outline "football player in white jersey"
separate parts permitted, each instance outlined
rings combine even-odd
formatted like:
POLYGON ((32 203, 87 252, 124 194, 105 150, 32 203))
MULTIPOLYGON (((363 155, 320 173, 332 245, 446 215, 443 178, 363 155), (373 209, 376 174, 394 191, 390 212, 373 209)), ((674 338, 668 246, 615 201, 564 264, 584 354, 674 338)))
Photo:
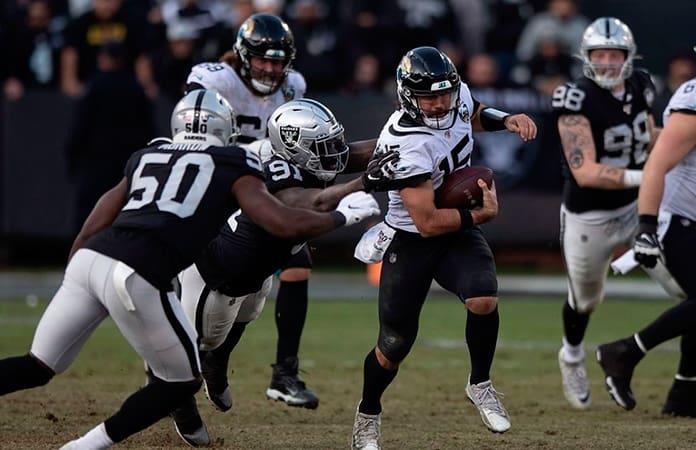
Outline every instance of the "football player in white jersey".
MULTIPOLYGON (((293 35, 287 24, 275 15, 261 13, 250 16, 241 26, 232 52, 226 53, 221 62, 199 64, 193 67, 187 81, 187 90, 202 88, 217 90, 235 109, 240 130, 239 143, 244 144, 259 143, 268 137, 267 122, 272 113, 281 105, 291 100, 303 97, 306 91, 305 78, 291 67, 296 52, 293 35)), ((278 332, 277 352, 271 382, 266 394, 269 398, 278 399, 294 406, 316 408, 319 402, 317 397, 298 376, 298 357, 300 340, 307 312, 308 296, 308 280, 311 272, 312 262, 310 249, 306 246, 281 268, 275 315, 278 332)), ((245 323, 237 323, 230 332, 228 338, 216 355, 222 359, 214 366, 226 370, 228 362, 224 356, 226 347, 232 350, 244 331, 245 323)), ((262 149, 271 147, 261 145, 252 147, 263 153, 262 149)), ((262 161, 270 158, 273 154, 261 154, 262 161)), ((203 369, 207 373, 214 373, 212 366, 203 369)))
POLYGON ((488 189, 484 181, 478 180, 484 192, 483 207, 475 210, 436 208, 435 193, 448 173, 470 164, 474 131, 509 130, 527 141, 536 137, 536 125, 527 115, 512 115, 481 105, 474 99, 447 56, 433 47, 418 47, 408 52, 402 59, 396 73, 398 95, 401 107, 388 120, 379 137, 378 148, 382 150, 398 150, 401 158, 395 165, 394 179, 389 184, 389 209, 384 222, 395 234, 384 255, 379 292, 379 343, 365 358, 362 399, 357 408, 352 438, 352 449, 379 449, 382 395, 396 375, 399 365, 408 354, 416 338, 420 312, 433 279, 459 298, 468 310, 466 334, 472 365, 468 381, 462 377, 469 398, 479 411, 486 426, 496 432, 505 432, 510 426, 509 417, 490 381, 489 373, 498 336, 497 281, 493 255, 477 225, 493 219, 498 214, 495 188, 488 189))
POLYGON ((635 258, 643 267, 654 268, 660 259, 687 296, 686 300, 669 309, 644 329, 630 337, 600 346, 597 351, 597 357, 606 376, 606 386, 615 402, 625 409, 633 409, 636 403, 630 385, 634 368, 647 352, 661 343, 681 335, 681 357, 675 379, 662 410, 664 414, 696 418, 696 280, 693 269, 693 256, 696 252, 696 78, 683 84, 674 94, 664 112, 664 127, 646 163, 638 200, 639 230, 634 246, 635 258))

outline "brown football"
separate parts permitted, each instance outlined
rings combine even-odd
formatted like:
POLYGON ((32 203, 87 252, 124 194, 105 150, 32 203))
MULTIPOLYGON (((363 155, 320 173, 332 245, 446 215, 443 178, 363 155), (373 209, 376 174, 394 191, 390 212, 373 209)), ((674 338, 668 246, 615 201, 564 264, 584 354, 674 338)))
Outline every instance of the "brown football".
POLYGON ((471 209, 482 206, 482 189, 478 186, 477 179, 483 179, 489 188, 492 186, 493 178, 493 173, 490 168, 482 166, 471 166, 462 168, 446 176, 442 184, 437 191, 436 202, 439 207, 446 208, 457 208, 462 207, 467 209, 471 209))

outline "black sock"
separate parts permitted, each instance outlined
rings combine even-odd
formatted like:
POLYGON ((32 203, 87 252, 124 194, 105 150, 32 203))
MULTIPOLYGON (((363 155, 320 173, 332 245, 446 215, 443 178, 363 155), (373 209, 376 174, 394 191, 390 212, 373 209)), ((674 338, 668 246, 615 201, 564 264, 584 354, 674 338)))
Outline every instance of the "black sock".
POLYGON ((678 371, 679 375, 690 378, 696 377, 696 332, 691 332, 683 335, 680 343, 681 355, 678 371))
POLYGON ((117 443, 138 432, 150 426, 166 416, 179 406, 189 397, 195 394, 201 386, 200 380, 185 382, 164 382, 158 379, 139 390, 126 399, 118 412, 105 421, 105 428, 106 432, 113 442, 117 443))
POLYGON ((249 322, 235 322, 229 332, 224 342, 216 348, 208 352, 213 355, 215 359, 220 365, 224 364, 225 369, 228 365, 229 359, 231 353, 239 342, 249 322))
POLYGON ((571 345, 576 346, 582 343, 588 325, 590 314, 583 314, 576 311, 572 308, 568 302, 565 302, 562 313, 564 330, 564 334, 567 342, 571 345))
POLYGON ((281 363, 287 358, 297 358, 301 336, 306 318, 308 301, 308 280, 290 282, 286 281, 281 281, 276 300, 275 315, 275 320, 278 332, 276 362, 281 363))
POLYGON ((648 326, 638 333, 640 339, 646 350, 650 350, 661 343, 686 333, 694 329, 694 319, 696 316, 696 300, 687 299, 671 308, 666 311, 648 326))
POLYGON ((28 354, 23 356, 7 358, 0 361, 0 395, 4 395, 10 393, 20 390, 42 386, 48 383, 54 375, 53 371, 28 354))
POLYGON ((493 312, 483 315, 475 314, 468 310, 466 326, 466 340, 469 351, 471 363, 471 372, 469 380, 471 384, 477 384, 486 381, 490 379, 490 370, 495 352, 496 348, 499 325, 499 315, 497 305, 493 312))
POLYGON ((360 413, 375 415, 381 413, 382 409, 381 404, 381 398, 384 392, 393 380, 398 372, 398 368, 394 370, 388 370, 382 367, 379 363, 376 356, 374 348, 366 357, 364 363, 364 377, 362 399, 359 408, 360 413))

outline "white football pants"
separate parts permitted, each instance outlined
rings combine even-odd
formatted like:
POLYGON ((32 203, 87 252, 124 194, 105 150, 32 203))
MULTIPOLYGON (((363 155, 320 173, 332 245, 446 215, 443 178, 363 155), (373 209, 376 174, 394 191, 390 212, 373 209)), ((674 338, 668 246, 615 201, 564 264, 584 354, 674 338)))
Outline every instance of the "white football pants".
POLYGON ((235 322, 251 322, 259 316, 265 304, 266 298, 271 291, 273 276, 268 277, 264 282, 262 288, 257 292, 237 297, 231 297, 209 288, 194 264, 180 274, 182 306, 187 316, 196 329, 200 339, 198 348, 202 351, 209 351, 221 346, 235 322))
POLYGON ((79 249, 68 264, 62 284, 45 311, 36 330, 31 349, 32 354, 57 373, 65 371, 74 360, 91 334, 106 317, 110 316, 129 343, 144 360, 158 378, 172 382, 182 382, 194 380, 200 372, 195 330, 186 317, 179 301, 173 292, 159 291, 124 263, 88 249, 79 249))

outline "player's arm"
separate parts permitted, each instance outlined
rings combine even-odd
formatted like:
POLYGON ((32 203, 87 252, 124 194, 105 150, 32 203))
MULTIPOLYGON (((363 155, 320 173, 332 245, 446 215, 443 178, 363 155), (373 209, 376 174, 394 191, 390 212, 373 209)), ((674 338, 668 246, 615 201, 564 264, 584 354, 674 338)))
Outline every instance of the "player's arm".
POLYGON ((72 246, 69 257, 69 260, 79 248, 83 247, 87 240, 113 223, 126 202, 128 185, 127 178, 124 177, 116 186, 102 195, 85 221, 72 246))
POLYGON ((428 180, 414 187, 407 187, 400 190, 400 196, 419 233, 424 237, 431 237, 470 228, 475 225, 490 221, 497 215, 498 209, 496 192, 494 184, 490 190, 482 179, 478 183, 483 192, 483 207, 474 210, 456 209, 448 208, 438 209, 435 204, 435 195, 432 180, 428 180))
POLYGON ((534 121, 528 116, 524 114, 510 114, 482 104, 478 104, 478 106, 472 117, 472 127, 474 131, 497 131, 506 130, 512 133, 518 134, 522 140, 526 142, 535 139, 537 134, 537 127, 534 121))
POLYGON ((239 178, 232 186, 232 193, 236 198, 242 210, 256 223, 270 233, 283 239, 308 238, 320 235, 344 225, 356 223, 370 216, 379 214, 379 209, 375 200, 367 194, 356 197, 352 201, 348 198, 342 200, 336 210, 326 213, 315 212, 307 209, 297 209, 286 206, 279 200, 269 193, 262 180, 254 176, 247 175, 239 178))
POLYGON ((639 215, 657 215, 660 203, 663 195, 665 175, 681 161, 696 145, 696 114, 673 112, 670 116, 669 120, 663 129, 645 165, 643 179, 640 187, 638 205, 639 215))
POLYGON ((363 183, 361 178, 357 178, 349 182, 335 185, 324 189, 295 187, 289 188, 276 192, 275 196, 286 205, 295 208, 309 209, 321 212, 327 212, 333 210, 341 199, 347 195, 364 189, 363 183))
POLYGON ((377 144, 377 139, 370 139, 368 140, 356 141, 348 144, 350 151, 347 165, 344 173, 352 173, 364 171, 373 155, 377 144))
POLYGON ((596 162, 596 149, 593 139, 590 123, 586 116, 579 114, 566 114, 560 116, 558 120, 558 127, 564 155, 574 178, 580 187, 607 189, 623 189, 639 186, 642 174, 640 170, 628 170, 596 162))
POLYGON ((655 120, 653 114, 648 114, 647 125, 650 136, 650 142, 648 148, 648 152, 651 152, 655 145, 660 133, 662 130, 662 128, 656 126, 655 120))

